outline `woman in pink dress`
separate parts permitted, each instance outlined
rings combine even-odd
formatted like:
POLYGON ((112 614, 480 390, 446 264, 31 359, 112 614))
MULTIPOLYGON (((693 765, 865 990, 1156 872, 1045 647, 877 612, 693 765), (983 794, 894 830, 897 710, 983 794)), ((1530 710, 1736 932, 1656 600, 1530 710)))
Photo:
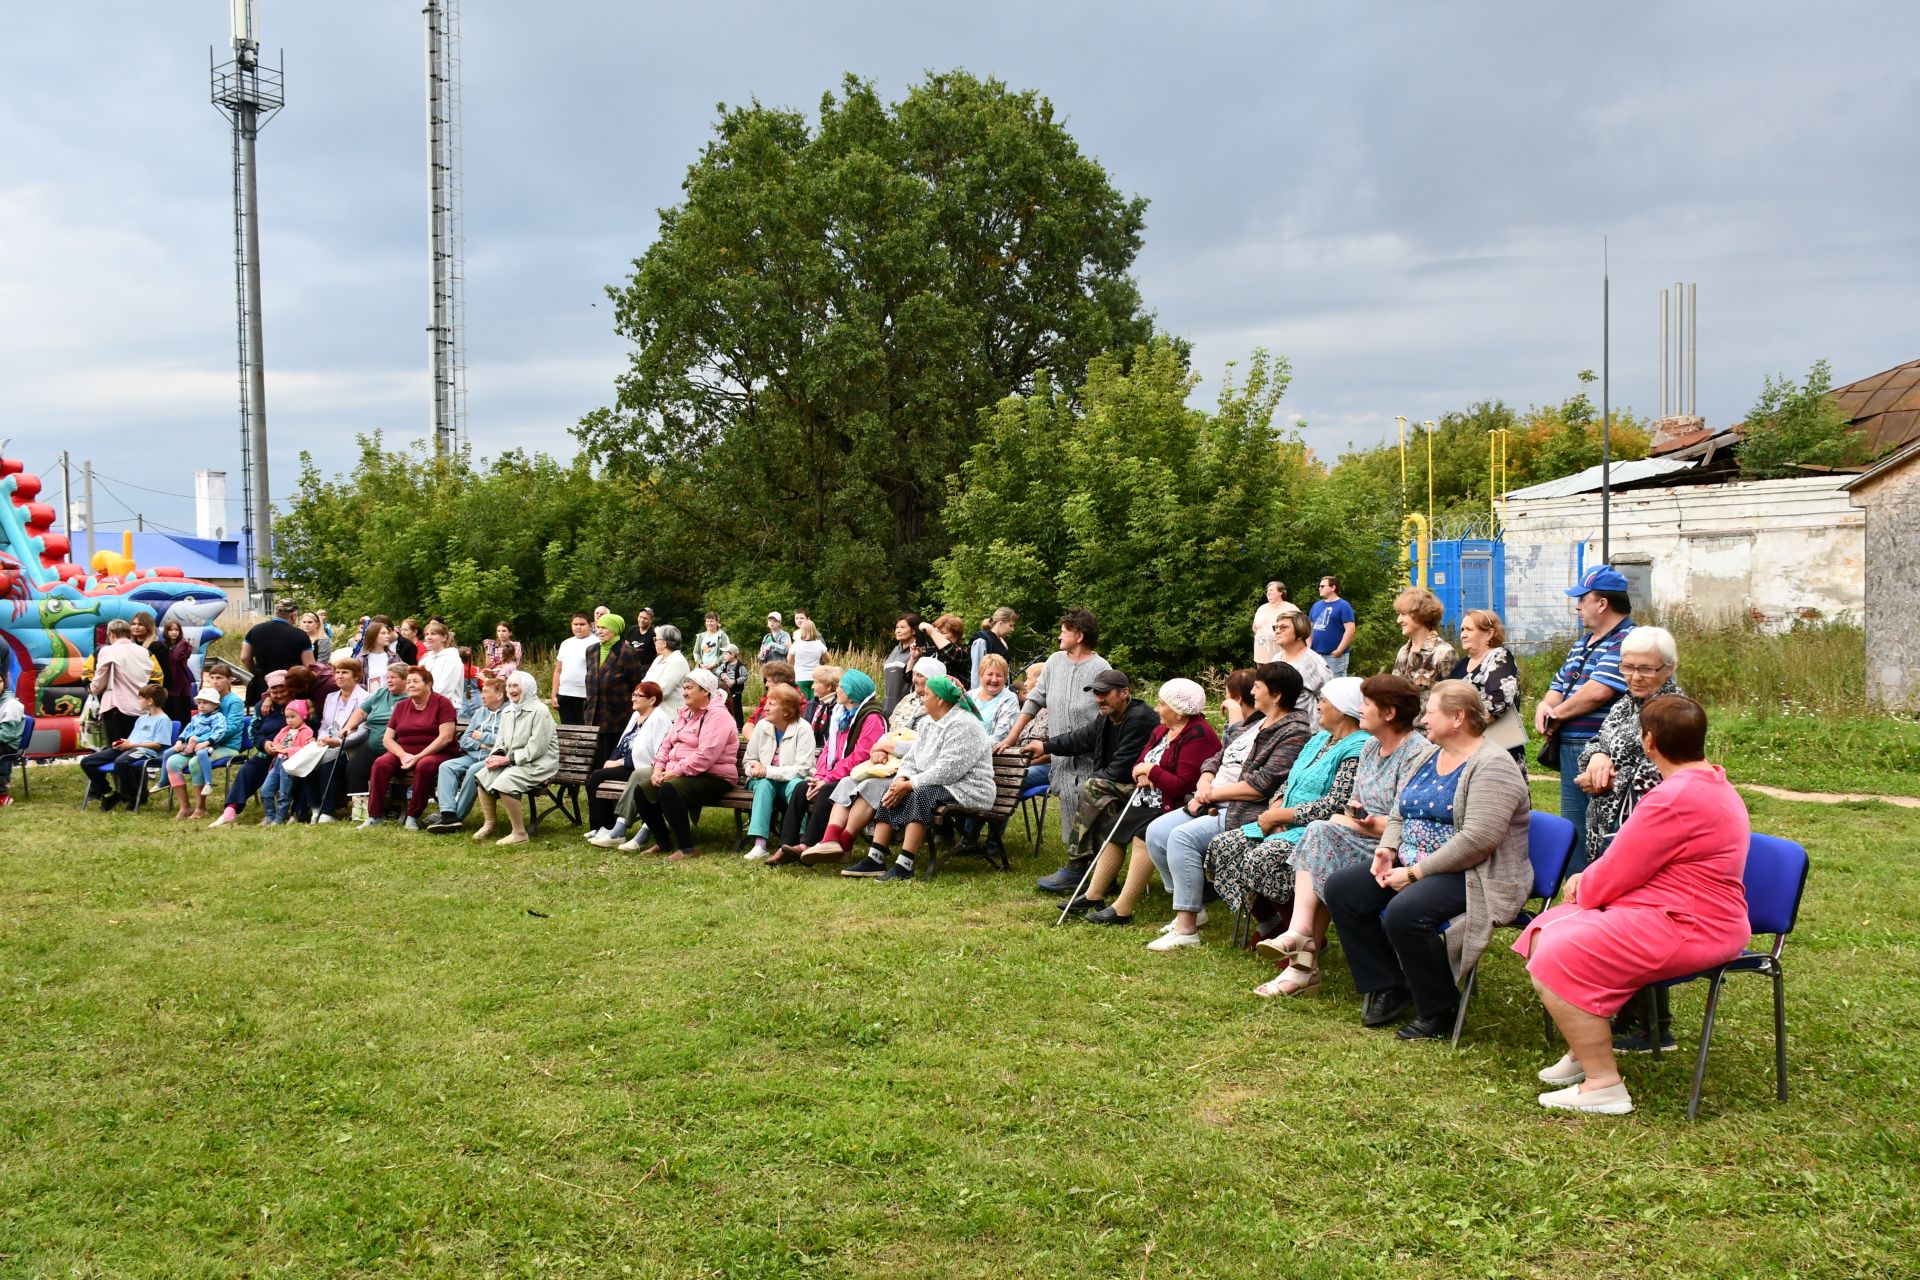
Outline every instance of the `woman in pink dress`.
POLYGON ((1538 1097, 1544 1107, 1608 1114, 1628 1114, 1633 1105, 1616 1065, 1609 1021, 1643 986, 1709 968, 1737 956, 1751 936, 1743 880, 1751 827, 1744 804, 1719 767, 1704 760, 1707 719, 1701 704, 1683 696, 1664 696, 1646 703, 1640 719, 1643 747, 1664 780, 1641 801, 1604 855, 1566 883, 1563 903, 1545 912, 1524 931, 1513 949, 1529 959, 1528 970, 1544 1003, 1568 1043, 1569 1053, 1538 1074, 1542 1082, 1559 1087, 1538 1097))

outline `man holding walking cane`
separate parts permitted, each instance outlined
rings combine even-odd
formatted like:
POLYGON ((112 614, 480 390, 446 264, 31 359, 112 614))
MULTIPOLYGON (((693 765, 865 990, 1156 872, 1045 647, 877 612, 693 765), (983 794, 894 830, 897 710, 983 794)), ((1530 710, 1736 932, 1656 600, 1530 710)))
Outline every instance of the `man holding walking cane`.
POLYGON ((1091 867, 1105 836, 1119 821, 1135 786, 1132 770, 1160 719, 1150 707, 1131 698, 1131 680, 1123 673, 1109 668, 1094 676, 1083 690, 1092 694, 1099 715, 1079 728, 1027 744, 1022 750, 1032 759, 1042 755, 1080 757, 1091 769, 1079 787, 1071 831, 1067 843, 1068 862, 1037 885, 1045 893, 1073 892, 1091 867))

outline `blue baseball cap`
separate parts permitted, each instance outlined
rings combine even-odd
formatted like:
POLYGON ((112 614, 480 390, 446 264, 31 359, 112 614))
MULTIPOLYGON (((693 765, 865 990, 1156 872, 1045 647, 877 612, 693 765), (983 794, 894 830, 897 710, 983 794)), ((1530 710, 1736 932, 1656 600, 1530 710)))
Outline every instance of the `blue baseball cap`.
POLYGON ((1601 565, 1588 570, 1579 583, 1564 592, 1568 597, 1579 598, 1591 592, 1627 592, 1629 588, 1626 578, 1616 569, 1607 565, 1601 565))

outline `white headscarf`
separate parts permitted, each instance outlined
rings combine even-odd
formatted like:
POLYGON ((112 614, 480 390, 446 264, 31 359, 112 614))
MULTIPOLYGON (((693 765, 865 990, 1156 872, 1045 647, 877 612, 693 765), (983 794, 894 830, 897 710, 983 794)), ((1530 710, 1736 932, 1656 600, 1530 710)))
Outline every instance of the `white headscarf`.
POLYGON ((545 709, 540 706, 538 680, 525 669, 518 669, 505 678, 509 691, 518 686, 521 695, 517 703, 510 696, 503 705, 500 712, 503 722, 509 717, 536 711, 546 715, 545 709))

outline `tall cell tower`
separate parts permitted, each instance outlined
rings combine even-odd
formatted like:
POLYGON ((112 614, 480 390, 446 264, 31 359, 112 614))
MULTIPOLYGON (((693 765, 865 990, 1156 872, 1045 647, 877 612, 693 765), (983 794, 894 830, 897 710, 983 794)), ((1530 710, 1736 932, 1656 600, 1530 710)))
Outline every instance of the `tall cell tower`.
POLYGON ((460 17, 458 0, 428 0, 423 11, 426 32, 430 281, 429 355, 432 386, 431 422, 436 455, 448 459, 457 457, 465 430, 466 398, 462 189, 460 17))
POLYGON ((271 608, 271 530, 263 355, 259 220, 255 146, 259 131, 284 105, 284 56, 279 68, 261 65, 254 19, 254 0, 231 0, 232 31, 231 60, 221 65, 210 48, 211 101, 231 123, 232 157, 243 507, 242 538, 250 602, 263 613, 271 608))

